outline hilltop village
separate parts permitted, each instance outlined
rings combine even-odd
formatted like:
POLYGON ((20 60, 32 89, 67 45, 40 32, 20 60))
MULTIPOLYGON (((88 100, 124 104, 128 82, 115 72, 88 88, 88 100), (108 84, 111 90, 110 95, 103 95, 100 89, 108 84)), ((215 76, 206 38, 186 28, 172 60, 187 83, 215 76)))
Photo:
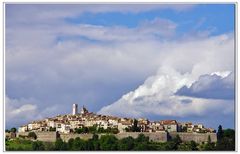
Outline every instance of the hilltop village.
POLYGON ((90 112, 83 106, 78 113, 78 104, 73 104, 72 114, 62 115, 57 115, 56 117, 48 118, 41 120, 32 122, 28 124, 22 126, 18 128, 18 132, 41 132, 54 131, 66 134, 76 133, 78 129, 85 128, 95 127, 97 129, 107 130, 110 129, 115 130, 116 133, 131 132, 135 131, 132 129, 134 125, 137 125, 137 128, 139 128, 138 132, 177 132, 200 133, 215 133, 216 131, 211 128, 205 128, 203 124, 193 124, 189 122, 180 123, 175 120, 170 120, 150 121, 147 119, 141 118, 137 119, 127 118, 122 118, 113 116, 101 115, 90 112))

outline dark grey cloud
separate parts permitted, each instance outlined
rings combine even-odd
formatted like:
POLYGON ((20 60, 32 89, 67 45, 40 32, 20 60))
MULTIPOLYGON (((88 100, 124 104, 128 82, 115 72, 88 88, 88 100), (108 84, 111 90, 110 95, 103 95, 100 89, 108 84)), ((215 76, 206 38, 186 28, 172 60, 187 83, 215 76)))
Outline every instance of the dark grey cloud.
POLYGON ((215 74, 211 75, 205 74, 207 75, 201 75, 198 80, 199 81, 194 82, 189 88, 186 86, 184 86, 177 91, 176 94, 177 95, 195 97, 199 98, 216 99, 222 99, 233 100, 234 98, 234 73, 230 73, 229 75, 225 77, 220 77, 222 76, 215 74))

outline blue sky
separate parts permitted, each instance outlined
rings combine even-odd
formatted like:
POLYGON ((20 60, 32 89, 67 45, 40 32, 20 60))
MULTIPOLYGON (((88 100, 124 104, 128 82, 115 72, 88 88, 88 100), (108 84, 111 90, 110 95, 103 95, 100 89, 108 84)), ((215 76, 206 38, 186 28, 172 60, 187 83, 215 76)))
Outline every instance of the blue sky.
POLYGON ((94 25, 113 26, 125 26, 131 28, 137 27, 138 24, 142 22, 142 20, 152 20, 157 17, 161 17, 162 18, 167 19, 180 24, 180 26, 176 29, 181 33, 191 30, 206 30, 212 28, 216 28, 211 35, 216 35, 224 33, 233 31, 234 27, 234 4, 224 5, 226 4, 200 4, 202 5, 197 5, 189 11, 178 12, 170 9, 162 10, 154 10, 146 12, 142 12, 137 14, 135 13, 124 13, 118 12, 104 13, 94 14, 96 13, 87 12, 79 16, 75 17, 66 17, 65 20, 72 24, 81 24, 81 23, 94 25))
POLYGON ((71 107, 73 103, 86 106, 91 111, 98 113, 115 115, 123 117, 146 117, 151 120, 172 119, 183 121, 192 121, 196 123, 203 123, 207 126, 216 128, 220 124, 226 127, 234 128, 234 34, 234 4, 226 4, 176 5, 153 4, 143 5, 130 4, 72 5, 6 4, 6 127, 18 126, 37 119, 54 116, 58 114, 67 114, 71 112, 71 107))

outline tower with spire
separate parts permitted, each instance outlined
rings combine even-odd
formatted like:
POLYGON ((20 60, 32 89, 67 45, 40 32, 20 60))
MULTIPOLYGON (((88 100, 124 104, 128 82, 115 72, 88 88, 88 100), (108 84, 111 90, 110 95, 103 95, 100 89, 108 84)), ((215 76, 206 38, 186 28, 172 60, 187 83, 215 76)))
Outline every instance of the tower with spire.
POLYGON ((80 112, 81 114, 85 114, 89 112, 88 111, 84 106, 84 104, 80 112))

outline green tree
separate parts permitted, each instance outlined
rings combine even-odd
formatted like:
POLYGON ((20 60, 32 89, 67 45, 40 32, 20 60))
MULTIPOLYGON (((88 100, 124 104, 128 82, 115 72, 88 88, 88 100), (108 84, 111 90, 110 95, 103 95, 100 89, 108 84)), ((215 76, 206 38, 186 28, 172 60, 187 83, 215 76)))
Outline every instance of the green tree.
POLYGON ((118 128, 113 128, 112 131, 113 135, 114 134, 120 133, 119 132, 118 128))
POLYGON ((67 143, 63 142, 64 141, 60 138, 56 140, 55 145, 55 150, 60 150, 60 151, 64 150, 68 150, 67 147, 67 143))
POLYGON ((127 127, 125 129, 126 132, 130 132, 131 129, 127 127))
POLYGON ((211 142, 211 139, 209 134, 208 136, 208 140, 204 147, 204 150, 209 151, 215 150, 215 144, 211 142))
POLYGON ((187 127, 185 126, 183 126, 181 130, 183 132, 187 132, 187 127))
POLYGON ((195 151, 199 149, 197 148, 198 144, 194 141, 189 141, 191 142, 184 142, 183 144, 183 142, 178 145, 178 151, 195 151))
POLYGON ((96 141, 95 139, 93 142, 93 147, 94 149, 92 150, 100 150, 100 145, 99 140, 96 141))
POLYGON ((232 129, 225 129, 227 130, 222 130, 222 134, 223 133, 221 138, 217 141, 216 150, 225 151, 234 151, 235 149, 235 131, 232 129))
POLYGON ((14 133, 16 133, 17 130, 14 126, 13 129, 12 127, 10 131, 14 133))
POLYGON ((92 139, 93 140, 98 140, 99 136, 97 134, 93 134, 92 139))
POLYGON ((75 138, 72 146, 72 150, 76 150, 74 151, 79 150, 80 150, 79 145, 81 144, 81 140, 78 136, 77 138, 75 138))
POLYGON ((149 146, 148 145, 149 141, 149 137, 147 137, 143 134, 139 134, 137 138, 135 140, 135 145, 133 150, 137 150, 137 151, 141 150, 141 151, 145 150, 149 150, 149 146))
POLYGON ((45 151, 51 151, 55 150, 55 143, 53 142, 45 142, 43 143, 44 145, 45 151))
POLYGON ((221 125, 219 125, 217 135, 217 140, 221 140, 223 137, 223 130, 221 125))
POLYGON ((143 134, 141 132, 141 135, 140 133, 136 139, 136 142, 147 142, 145 143, 149 142, 149 137, 147 137, 143 134))
POLYGON ((195 151, 200 150, 198 148, 198 144, 194 141, 190 141, 191 150, 195 151))
POLYGON ((82 128, 75 128, 75 131, 74 132, 78 134, 80 134, 84 131, 83 130, 82 128))
POLYGON ((109 127, 108 126, 106 130, 105 128, 105 132, 107 133, 111 133, 111 130, 113 130, 109 127))
POLYGON ((45 150, 45 148, 43 142, 39 141, 34 141, 36 142, 32 142, 32 150, 35 151, 41 151, 45 150))
POLYGON ((6 129, 5 132, 10 133, 10 130, 6 129))
POLYGON ((68 143, 68 149, 73 150, 74 139, 72 138, 69 139, 67 145, 68 143))
POLYGON ((138 125, 138 120, 134 119, 133 126, 130 128, 132 132, 140 132, 141 130, 140 126, 139 128, 138 125))
POLYGON ((49 130, 50 131, 56 131, 56 130, 55 126, 54 128, 50 127, 49 130))
POLYGON ((90 151, 93 150, 94 150, 94 141, 90 139, 87 141, 86 142, 86 150, 90 151))
POLYGON ((86 142, 78 137, 74 140, 73 146, 73 150, 86 150, 87 148, 86 142))
POLYGON ((191 145, 187 143, 183 143, 178 146, 178 151, 192 151, 191 146, 191 145))
POLYGON ((83 133, 89 133, 89 131, 88 127, 83 127, 83 133))
POLYGON ((28 137, 32 138, 36 140, 37 138, 37 136, 35 132, 29 132, 28 135, 28 137))
POLYGON ((92 139, 91 138, 93 146, 93 150, 100 150, 99 138, 97 134, 93 134, 92 139))
POLYGON ((93 127, 89 127, 89 132, 92 133, 96 133, 97 131, 97 126, 95 125, 91 126, 93 127))
POLYGON ((145 142, 141 142, 143 143, 139 143, 135 145, 133 150, 139 151, 143 151, 150 150, 148 144, 145 142))
POLYGON ((225 137, 230 138, 235 140, 235 131, 232 129, 225 129, 227 130, 223 130, 223 137, 225 137))
POLYGON ((116 137, 112 135, 105 135, 101 136, 99 143, 100 143, 100 150, 117 150, 118 144, 117 146, 118 142, 118 141, 116 137))
POLYGON ((126 151, 127 149, 128 151, 133 149, 134 147, 134 143, 135 141, 133 137, 129 136, 129 137, 124 138, 120 140, 119 139, 118 148, 120 150, 126 151))
POLYGON ((229 138, 224 137, 222 140, 217 143, 216 150, 223 151, 234 151, 235 149, 235 144, 232 143, 230 139, 229 141, 229 138))
POLYGON ((100 133, 105 133, 105 132, 104 128, 100 127, 99 127, 97 132, 100 133))
POLYGON ((182 141, 179 135, 176 135, 176 137, 172 139, 168 142, 167 143, 165 148, 167 149, 165 150, 178 150, 178 146, 182 143, 182 141))
POLYGON ((175 139, 174 137, 173 140, 178 146, 181 142, 182 144, 182 141, 179 135, 176 135, 175 139))

